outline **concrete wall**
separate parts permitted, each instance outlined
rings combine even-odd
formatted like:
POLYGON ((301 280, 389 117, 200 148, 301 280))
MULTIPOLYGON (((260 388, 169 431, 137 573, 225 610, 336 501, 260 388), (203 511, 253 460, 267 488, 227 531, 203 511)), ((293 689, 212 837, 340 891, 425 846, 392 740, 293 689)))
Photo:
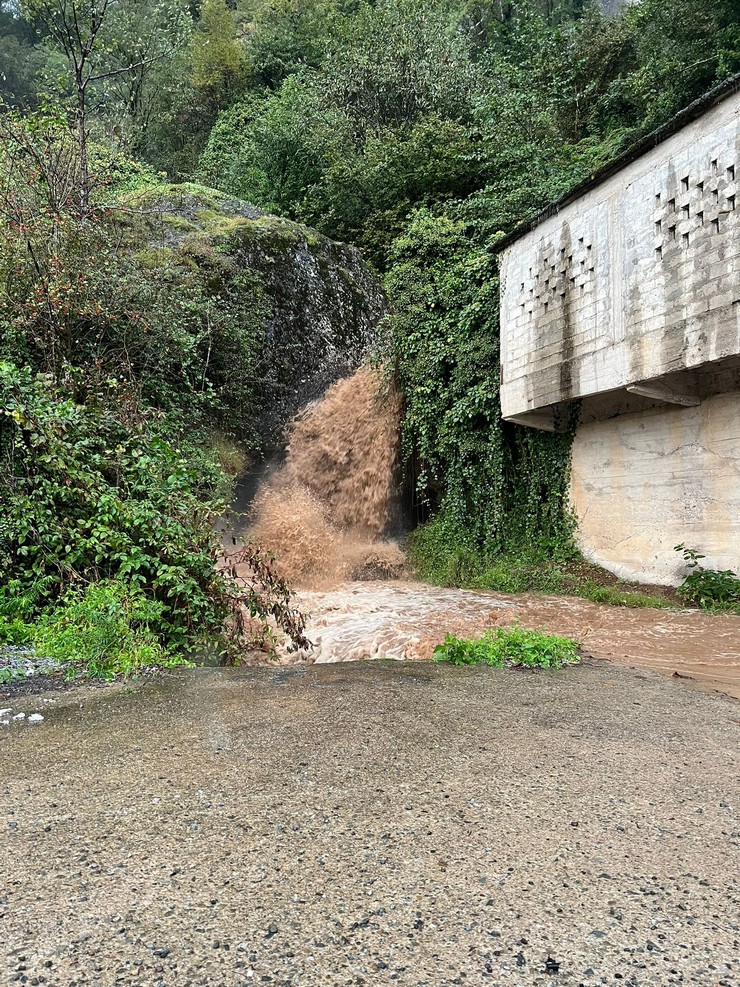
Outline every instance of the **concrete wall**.
POLYGON ((680 583, 685 572, 674 546, 682 541, 706 555, 705 566, 740 572, 740 392, 712 396, 693 408, 659 408, 580 426, 573 445, 571 495, 579 521, 578 541, 585 556, 624 578, 653 583, 680 583))
POLYGON ((740 163, 740 93, 736 92, 651 150, 510 245, 502 254, 502 375, 501 402, 504 417, 520 416, 573 399, 596 395, 691 369, 696 370, 740 353, 740 204, 736 201, 740 163))

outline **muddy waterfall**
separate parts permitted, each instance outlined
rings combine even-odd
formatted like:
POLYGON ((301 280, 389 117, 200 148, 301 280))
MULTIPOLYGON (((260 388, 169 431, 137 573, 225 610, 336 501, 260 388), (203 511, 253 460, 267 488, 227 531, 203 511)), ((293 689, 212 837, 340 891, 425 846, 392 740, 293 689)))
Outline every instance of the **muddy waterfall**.
POLYGON ((254 502, 249 536, 276 555, 281 573, 298 587, 324 588, 344 580, 401 575, 405 558, 395 542, 387 537, 398 527, 398 464, 400 397, 394 384, 384 380, 381 371, 363 366, 352 376, 333 385, 322 398, 308 406, 294 421, 284 462, 261 484, 254 502))

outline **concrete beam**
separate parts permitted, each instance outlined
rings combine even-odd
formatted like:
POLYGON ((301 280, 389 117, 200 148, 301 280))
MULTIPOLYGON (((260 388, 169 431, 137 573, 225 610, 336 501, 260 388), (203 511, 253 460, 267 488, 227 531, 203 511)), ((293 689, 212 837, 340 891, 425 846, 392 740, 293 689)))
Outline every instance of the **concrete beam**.
POLYGON ((630 393, 684 407, 694 407, 699 405, 701 401, 697 393, 697 382, 693 375, 677 384, 672 382, 670 386, 658 380, 647 381, 627 386, 626 390, 630 393))
POLYGON ((511 416, 507 416, 505 420, 520 425, 550 432, 562 432, 566 429, 559 419, 556 419, 554 412, 549 409, 539 409, 536 411, 511 416))

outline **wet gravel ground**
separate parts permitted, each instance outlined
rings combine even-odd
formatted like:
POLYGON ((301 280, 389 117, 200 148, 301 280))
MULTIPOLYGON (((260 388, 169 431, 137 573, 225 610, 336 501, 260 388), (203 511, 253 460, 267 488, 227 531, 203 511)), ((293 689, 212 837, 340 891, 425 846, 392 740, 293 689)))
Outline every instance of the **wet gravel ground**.
POLYGON ((52 985, 211 985, 219 987, 376 984, 439 987, 450 985, 740 985, 738 702, 689 689, 674 680, 595 662, 553 674, 380 662, 276 669, 189 670, 171 674, 161 685, 79 690, 24 700, 47 703, 43 724, 14 721, 0 732, 0 904, 1 982, 52 985))
POLYGON ((0 645, 0 686, 7 681, 12 681, 39 676, 47 677, 64 671, 66 666, 47 658, 38 656, 32 648, 24 646, 10 645, 0 645))

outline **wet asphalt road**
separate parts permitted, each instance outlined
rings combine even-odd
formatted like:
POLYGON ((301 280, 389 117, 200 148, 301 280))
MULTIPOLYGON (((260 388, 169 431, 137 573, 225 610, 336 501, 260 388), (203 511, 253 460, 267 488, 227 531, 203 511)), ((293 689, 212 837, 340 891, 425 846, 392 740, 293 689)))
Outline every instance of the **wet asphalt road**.
POLYGON ((44 722, 14 721, 0 730, 0 977, 9 983, 72 985, 254 985, 330 987, 334 985, 696 985, 740 987, 739 782, 740 703, 663 678, 597 662, 555 673, 526 673, 386 662, 272 669, 203 670, 175 673, 162 684, 75 691, 16 699, 17 711, 42 711, 44 722))

